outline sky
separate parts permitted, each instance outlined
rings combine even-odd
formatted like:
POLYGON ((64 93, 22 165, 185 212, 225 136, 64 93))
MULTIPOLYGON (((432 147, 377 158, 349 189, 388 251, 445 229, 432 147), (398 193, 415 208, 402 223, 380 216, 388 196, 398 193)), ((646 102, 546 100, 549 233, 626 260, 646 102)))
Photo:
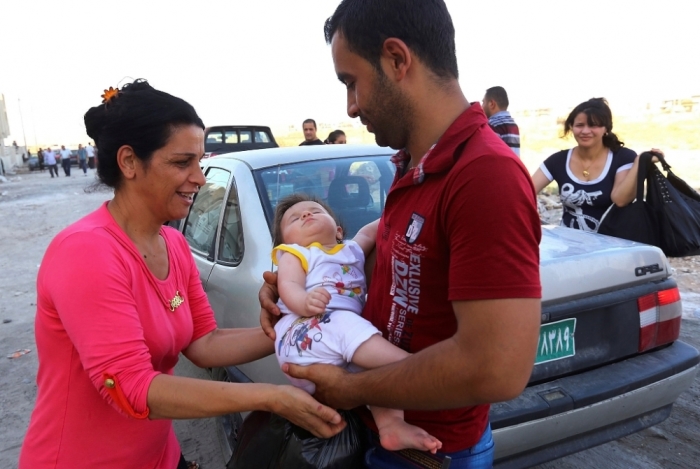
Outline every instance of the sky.
MULTIPOLYGON (((254 124, 286 129, 310 117, 329 124, 347 121, 344 89, 335 76, 330 50, 323 38, 323 25, 340 0, 200 0, 196 2, 151 0, 0 0, 0 93, 4 94, 11 134, 5 143, 40 145, 75 145, 87 142, 82 118, 88 109, 101 103, 102 90, 144 77, 157 88, 187 100, 195 107, 206 125, 254 124)), ((513 111, 548 107, 569 109, 590 97, 606 96, 613 109, 700 94, 700 66, 696 63, 700 40, 695 26, 700 15, 700 3, 686 0, 596 0, 564 2, 558 0, 498 1, 445 0, 456 28, 456 43, 461 87, 470 101, 480 101, 486 88, 499 85, 507 89, 513 111)))

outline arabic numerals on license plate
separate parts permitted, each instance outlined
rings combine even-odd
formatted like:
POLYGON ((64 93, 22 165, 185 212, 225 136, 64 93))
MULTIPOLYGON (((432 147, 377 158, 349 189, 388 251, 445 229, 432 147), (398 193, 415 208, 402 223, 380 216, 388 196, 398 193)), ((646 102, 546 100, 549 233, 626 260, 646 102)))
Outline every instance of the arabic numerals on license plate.
POLYGON ((548 362, 574 356, 575 354, 575 337, 576 319, 573 318, 541 325, 536 357, 535 364, 548 362))

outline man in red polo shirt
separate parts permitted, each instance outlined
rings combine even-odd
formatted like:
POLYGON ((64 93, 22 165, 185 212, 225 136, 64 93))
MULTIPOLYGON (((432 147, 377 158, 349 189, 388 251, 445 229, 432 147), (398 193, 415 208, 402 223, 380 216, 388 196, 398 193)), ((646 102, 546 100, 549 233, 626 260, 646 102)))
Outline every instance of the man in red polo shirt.
MULTIPOLYGON (((450 468, 487 468, 493 462, 493 442, 488 421, 489 403, 513 399, 525 388, 534 363, 540 320, 539 242, 541 234, 534 190, 527 170, 506 144, 491 131, 480 104, 467 101, 459 86, 452 21, 443 0, 343 0, 324 28, 339 79, 347 87, 348 115, 359 118, 374 135, 378 144, 400 150, 393 159, 398 169, 379 225, 374 266, 364 316, 382 332, 384 337, 413 354, 402 362, 352 375, 329 365, 285 366, 287 374, 316 382, 316 396, 339 409, 368 405, 406 409, 405 420, 422 428, 443 442, 442 451, 453 459, 450 468)), ((373 437, 366 467, 409 467, 416 451, 388 452, 373 437)), ((260 300, 268 310, 273 310, 263 289, 260 300)))

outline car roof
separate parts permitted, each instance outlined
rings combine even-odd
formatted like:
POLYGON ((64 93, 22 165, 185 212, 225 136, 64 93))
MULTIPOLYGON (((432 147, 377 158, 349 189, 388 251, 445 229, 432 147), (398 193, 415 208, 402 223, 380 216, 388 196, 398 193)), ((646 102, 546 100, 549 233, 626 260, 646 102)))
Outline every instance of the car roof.
POLYGON ((255 125, 219 125, 215 126, 209 126, 205 128, 205 132, 212 131, 228 129, 259 129, 270 130, 269 126, 255 125))
POLYGON ((304 161, 308 161, 355 157, 380 156, 391 156, 397 151, 387 147, 372 145, 338 144, 340 145, 321 145, 290 147, 284 147, 265 149, 251 150, 243 152, 230 153, 214 156, 213 160, 226 159, 233 159, 242 161, 255 170, 268 167, 304 161))

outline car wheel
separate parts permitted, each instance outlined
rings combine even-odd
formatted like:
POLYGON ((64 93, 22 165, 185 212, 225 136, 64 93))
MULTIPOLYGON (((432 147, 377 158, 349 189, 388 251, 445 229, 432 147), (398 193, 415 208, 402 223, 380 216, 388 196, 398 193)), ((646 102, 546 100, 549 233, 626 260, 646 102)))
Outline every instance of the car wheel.
MULTIPOLYGON (((244 419, 240 413, 231 413, 216 418, 216 422, 218 437, 223 457, 227 468, 231 468, 232 456, 236 448, 238 441, 238 436, 244 419)), ((235 382, 229 376, 224 368, 216 368, 212 370, 212 378, 217 381, 230 382, 235 382)))

